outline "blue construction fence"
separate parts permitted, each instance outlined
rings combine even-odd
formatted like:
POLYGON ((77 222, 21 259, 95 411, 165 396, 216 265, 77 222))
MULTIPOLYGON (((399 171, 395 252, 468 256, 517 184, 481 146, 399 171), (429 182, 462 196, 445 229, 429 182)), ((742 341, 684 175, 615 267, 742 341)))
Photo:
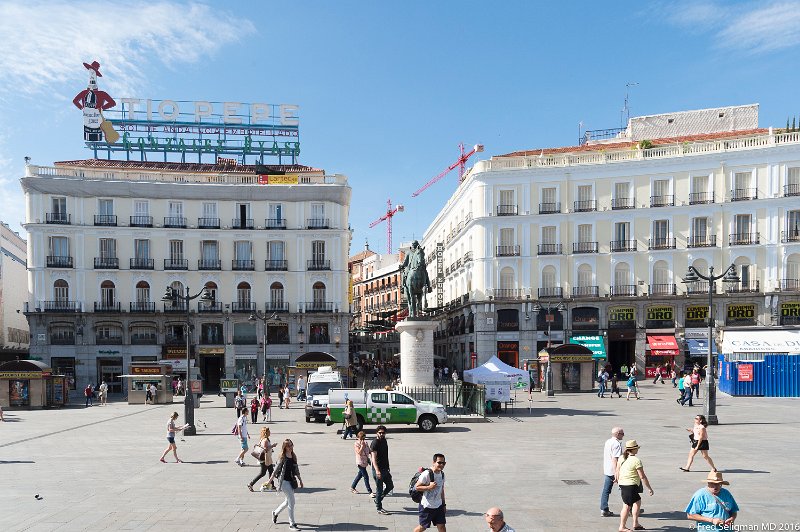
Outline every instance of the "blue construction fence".
POLYGON ((729 361, 725 360, 732 355, 721 354, 719 360, 718 389, 723 392, 733 396, 796 397, 800 397, 800 355, 774 354, 764 354, 763 360, 729 361))

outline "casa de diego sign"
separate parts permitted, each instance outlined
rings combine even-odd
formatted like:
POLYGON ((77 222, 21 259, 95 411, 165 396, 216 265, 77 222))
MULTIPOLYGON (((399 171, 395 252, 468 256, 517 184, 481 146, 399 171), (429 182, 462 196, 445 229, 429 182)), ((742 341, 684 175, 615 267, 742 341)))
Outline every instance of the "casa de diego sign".
POLYGON ((145 99, 128 97, 119 98, 119 103, 107 93, 98 88, 97 78, 102 77, 99 62, 83 63, 89 74, 88 87, 75 96, 73 103, 83 114, 85 143, 97 159, 99 153, 106 152, 110 159, 113 152, 124 152, 129 160, 134 153, 142 160, 147 160, 147 154, 160 154, 165 161, 179 159, 185 163, 187 154, 200 163, 204 154, 216 157, 222 155, 239 157, 245 165, 249 156, 256 164, 267 164, 266 157, 278 158, 278 163, 296 163, 300 152, 298 105, 289 104, 164 100, 145 99))

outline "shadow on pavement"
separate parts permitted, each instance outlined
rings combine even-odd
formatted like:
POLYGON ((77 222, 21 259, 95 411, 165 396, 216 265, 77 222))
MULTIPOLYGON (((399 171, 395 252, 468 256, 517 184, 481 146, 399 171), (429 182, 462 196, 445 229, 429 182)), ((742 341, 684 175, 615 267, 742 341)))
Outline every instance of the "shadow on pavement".
POLYGON ((770 471, 753 470, 747 469, 738 469, 724 468, 719 471, 725 473, 748 474, 770 474, 770 471))
POLYGON ((679 520, 686 519, 686 513, 678 511, 669 511, 665 512, 661 512, 644 514, 639 518, 646 519, 656 519, 679 520))
POLYGON ((299 488, 297 491, 301 493, 314 493, 330 491, 334 491, 334 488, 320 487, 305 487, 303 488, 299 488))
POLYGON ((0 460, 0 465, 9 464, 30 464, 35 463, 35 461, 27 460, 0 460))
POLYGON ((366 530, 389 530, 388 528, 381 526, 377 526, 373 524, 365 524, 346 522, 333 525, 321 525, 298 522, 302 529, 329 531, 343 531, 366 530))
POLYGON ((457 509, 451 509, 447 508, 447 516, 457 516, 461 515, 465 516, 480 517, 484 515, 483 512, 471 512, 463 510, 457 509))
POLYGON ((611 412, 607 412, 591 410, 583 410, 563 408, 538 408, 534 407, 531 413, 525 412, 513 412, 512 415, 522 417, 562 416, 615 416, 619 413, 611 412))
POLYGON ((218 464, 231 463, 230 461, 226 460, 215 460, 201 461, 197 461, 183 460, 183 463, 190 464, 207 464, 211 465, 214 464, 218 464))

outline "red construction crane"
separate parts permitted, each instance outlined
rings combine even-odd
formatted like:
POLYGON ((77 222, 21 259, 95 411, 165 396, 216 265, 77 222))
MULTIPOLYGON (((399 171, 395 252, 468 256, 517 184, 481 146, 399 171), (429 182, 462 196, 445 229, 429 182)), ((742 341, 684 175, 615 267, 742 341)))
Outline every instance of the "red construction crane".
POLYGON ((464 151, 464 144, 460 142, 459 147, 461 155, 459 159, 438 175, 433 178, 421 188, 412 194, 412 197, 418 197, 421 193, 441 179, 451 171, 457 167, 460 167, 459 176, 459 183, 462 181, 465 173, 465 163, 473 154, 484 151, 484 146, 480 144, 475 145, 472 150, 466 153, 464 151))
POLYGON ((385 220, 387 223, 387 255, 392 253, 392 217, 399 212, 404 212, 404 207, 402 204, 398 204, 393 210, 392 208, 391 199, 387 199, 387 211, 383 216, 371 223, 369 227, 372 228, 385 220))

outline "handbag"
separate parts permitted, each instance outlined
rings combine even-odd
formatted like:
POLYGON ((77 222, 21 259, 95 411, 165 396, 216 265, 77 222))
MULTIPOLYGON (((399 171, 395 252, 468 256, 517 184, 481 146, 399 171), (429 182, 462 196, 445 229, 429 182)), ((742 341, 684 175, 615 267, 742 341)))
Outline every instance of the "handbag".
POLYGON ((261 462, 264 458, 265 449, 260 446, 258 444, 253 447, 253 449, 250 454, 255 458, 261 462))

